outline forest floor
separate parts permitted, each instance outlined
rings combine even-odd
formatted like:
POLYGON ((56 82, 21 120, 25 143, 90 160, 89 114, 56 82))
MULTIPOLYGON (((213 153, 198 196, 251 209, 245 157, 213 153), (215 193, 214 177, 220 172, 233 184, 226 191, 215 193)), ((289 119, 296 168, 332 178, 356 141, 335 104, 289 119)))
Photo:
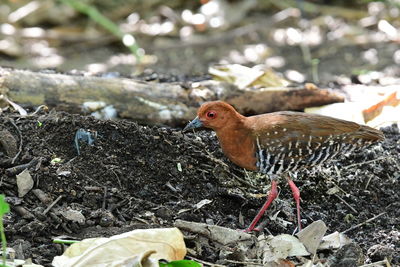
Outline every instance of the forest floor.
MULTIPOLYGON (((15 249, 17 258, 32 258, 35 263, 50 266, 53 258, 64 253, 65 246, 51 242, 56 237, 80 240, 84 238, 114 235, 136 229, 174 226, 177 220, 213 224, 232 229, 245 229, 264 202, 270 186, 268 178, 241 169, 225 159, 213 131, 201 131, 182 133, 180 128, 143 126, 128 120, 107 121, 53 110, 42 110, 36 114, 22 117, 7 110, 0 114, 0 193, 5 195, 12 211, 3 218, 8 245, 15 249), (93 146, 80 142, 79 156, 73 142, 79 128, 97 134, 93 146), (33 181, 33 188, 23 193, 15 175, 27 168, 33 181)), ((216 1, 184 1, 180 8, 160 6, 130 4, 131 1, 102 1, 98 6, 106 15, 121 13, 115 20, 125 29, 132 28, 139 45, 145 49, 147 59, 140 64, 121 42, 85 16, 65 5, 52 5, 50 12, 47 4, 55 1, 34 1, 47 12, 32 12, 36 19, 27 16, 16 23, 8 13, 0 14, 4 42, 0 48, 0 65, 23 69, 51 71, 110 77, 128 77, 156 83, 168 82, 179 83, 185 89, 193 82, 210 78, 209 67, 215 64, 239 64, 252 67, 261 64, 278 72, 295 84, 314 83, 320 88, 341 89, 347 85, 361 84, 387 86, 400 84, 400 58, 398 24, 399 8, 385 1, 374 1, 361 7, 347 7, 341 10, 321 8, 318 12, 282 7, 283 1, 229 1, 220 8, 227 24, 217 28, 201 28, 183 18, 183 14, 201 15, 203 3, 216 1), (147 32, 140 29, 158 29, 169 22, 174 25, 174 31, 162 34, 147 32), (253 7, 243 8, 235 3, 253 3, 253 7), (46 34, 37 37, 38 28, 46 34), (141 6, 147 11, 139 16, 141 6), (270 2, 278 5, 259 5, 270 2), (130 21, 137 14, 137 22, 130 21), (194 31, 186 36, 186 30, 194 31), (361 18, 358 11, 365 13, 361 18)), ((376 262, 387 258, 393 266, 400 266, 400 135, 398 125, 383 128, 386 140, 337 159, 316 170, 299 173, 295 182, 301 191, 303 226, 321 219, 328 226, 328 233, 344 232, 360 249, 364 263, 376 262)), ((279 184, 280 195, 263 218, 266 223, 262 233, 275 235, 294 233, 296 226, 295 206, 289 187, 283 182, 279 184)), ((235 266, 234 261, 244 261, 238 258, 227 258, 217 243, 203 239, 199 243, 194 234, 183 231, 190 256, 206 262, 235 266)), ((15 6, 12 10, 31 5, 30 1, 11 1, 15 6)), ((353 266, 343 261, 335 266, 353 266)), ((26 170, 23 179, 30 180, 26 170)))
MULTIPOLYGON (((135 229, 173 226, 176 219, 214 224, 233 229, 244 229, 261 206, 269 189, 268 179, 245 171, 230 163, 223 155, 214 134, 208 130, 182 134, 181 129, 142 126, 126 120, 112 121, 102 121, 90 117, 53 111, 47 112, 43 111, 35 115, 24 117, 4 112, 0 118, 1 159, 0 164, 0 190, 12 205, 12 210, 5 218, 5 228, 9 246, 25 258, 31 257, 38 264, 49 265, 54 257, 63 253, 63 245, 51 243, 54 237, 65 236, 78 239, 113 235, 135 229), (18 197, 16 173, 9 168, 30 162, 29 172, 34 182, 33 188, 23 197, 18 197), (73 144, 78 128, 98 133, 93 146, 81 142, 79 157, 73 144), (68 210, 80 211, 85 219, 82 223, 75 222, 63 215, 68 210), (15 153, 21 141, 21 152, 13 165, 6 157, 7 153, 15 153), (195 208, 196 204, 205 199, 213 201, 200 208, 195 208), (46 210, 51 203, 55 205, 46 210)), ((393 266, 400 265, 400 138, 398 126, 383 128, 386 137, 384 141, 349 155, 345 155, 318 170, 298 175, 297 184, 301 191, 303 224, 308 225, 315 220, 323 220, 328 227, 328 233, 344 231, 379 215, 378 217, 346 233, 362 250, 366 263, 391 258, 393 266)), ((281 183, 279 198, 267 213, 265 231, 275 235, 283 233, 291 234, 296 227, 295 208, 290 190, 285 183, 281 183), (278 218, 271 217, 279 210, 278 218)), ((203 245, 197 258, 208 262, 226 264, 221 258, 217 247, 211 242, 203 245)), ((186 240, 189 248, 195 243, 186 240)))

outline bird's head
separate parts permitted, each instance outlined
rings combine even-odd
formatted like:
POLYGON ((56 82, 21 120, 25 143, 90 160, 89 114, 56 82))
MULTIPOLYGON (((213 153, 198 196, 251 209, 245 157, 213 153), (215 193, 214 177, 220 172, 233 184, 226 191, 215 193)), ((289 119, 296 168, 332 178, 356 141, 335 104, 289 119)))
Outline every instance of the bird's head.
POLYGON ((234 120, 239 116, 241 116, 233 107, 225 102, 221 101, 214 101, 210 102, 206 102, 199 108, 197 113, 197 117, 188 124, 186 126, 183 131, 186 131, 191 129, 203 127, 210 128, 214 130, 218 130, 224 127, 230 123, 234 120))

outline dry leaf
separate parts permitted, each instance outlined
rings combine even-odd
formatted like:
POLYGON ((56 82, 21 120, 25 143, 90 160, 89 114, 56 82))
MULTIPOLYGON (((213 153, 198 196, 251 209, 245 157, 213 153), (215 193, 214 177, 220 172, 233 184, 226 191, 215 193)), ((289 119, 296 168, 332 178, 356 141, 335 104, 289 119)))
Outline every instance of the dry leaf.
POLYGON ((259 237, 259 251, 262 255, 263 263, 276 262, 281 259, 285 259, 291 256, 306 256, 311 254, 306 250, 304 245, 294 236, 286 234, 275 236, 268 236, 266 239, 263 235, 259 237))
POLYGON ((223 81, 235 84, 238 88, 243 89, 249 87, 256 87, 260 88, 271 87, 283 87, 288 86, 289 82, 278 75, 271 69, 265 69, 264 66, 255 66, 251 68, 237 64, 228 64, 226 65, 214 65, 209 68, 209 72, 215 80, 223 81))
POLYGON ((319 250, 330 249, 337 249, 342 247, 347 244, 351 243, 351 239, 349 238, 344 234, 340 233, 336 231, 336 232, 333 233, 329 235, 323 237, 321 243, 318 248, 319 250))
POLYGON ((296 234, 300 240, 311 254, 315 254, 317 249, 320 245, 321 241, 327 230, 327 226, 325 224, 322 220, 318 220, 309 225, 304 229, 303 230, 296 234))
POLYGON ((176 228, 160 228, 154 229, 136 230, 107 238, 96 238, 86 239, 69 247, 62 256, 55 257, 52 263, 55 267, 62 267, 72 266, 76 267, 91 266, 123 267, 124 266, 158 266, 158 259, 165 259, 169 261, 182 260, 186 254, 186 249, 182 233, 176 228))

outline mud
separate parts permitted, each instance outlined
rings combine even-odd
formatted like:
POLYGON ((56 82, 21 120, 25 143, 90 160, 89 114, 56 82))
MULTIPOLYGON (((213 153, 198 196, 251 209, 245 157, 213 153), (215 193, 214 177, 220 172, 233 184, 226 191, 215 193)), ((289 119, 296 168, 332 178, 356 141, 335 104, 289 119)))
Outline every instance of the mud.
MULTIPOLYGON (((178 219, 196 222, 207 222, 235 229, 246 227, 263 203, 269 184, 266 178, 243 170, 232 164, 223 156, 214 134, 208 131, 184 134, 178 129, 141 126, 131 121, 100 121, 90 117, 51 111, 23 118, 10 113, 3 114, 0 118, 1 139, 12 140, 3 143, 0 148, 0 191, 5 194, 12 210, 5 218, 5 228, 9 246, 14 247, 20 257, 31 258, 37 263, 49 265, 53 257, 63 252, 62 245, 52 243, 52 238, 59 236, 78 239, 90 237, 108 236, 138 228, 165 227, 171 226, 178 219), (34 181, 34 186, 25 196, 19 197, 15 175, 27 167, 34 181), (81 153, 78 157, 74 144, 74 138, 78 128, 98 133, 93 146, 80 141, 81 153), (66 210, 77 210, 85 217, 84 221, 73 221, 63 216, 66 210), (193 206, 205 198, 213 201, 198 209, 193 206), (22 144, 20 154, 11 162, 22 144), (27 163, 19 169, 9 169, 27 163), (243 217, 244 224, 239 223, 243 217)), ((301 191, 303 224, 307 225, 316 220, 322 220, 328 225, 328 232, 345 231, 382 213, 378 218, 345 233, 360 246, 367 262, 379 261, 386 257, 392 258, 392 265, 400 265, 400 136, 397 125, 383 129, 386 136, 385 141, 349 155, 345 155, 318 170, 298 174, 297 183, 301 191)), ((292 233, 296 226, 295 209, 290 190, 285 183, 281 183, 279 198, 268 213, 265 231, 275 234, 292 233), (279 211, 278 219, 269 219, 279 211)), ((218 250, 213 250, 212 244, 206 244, 198 258, 210 262, 217 262, 219 258, 218 250)), ((194 244, 188 241, 189 248, 194 244)))

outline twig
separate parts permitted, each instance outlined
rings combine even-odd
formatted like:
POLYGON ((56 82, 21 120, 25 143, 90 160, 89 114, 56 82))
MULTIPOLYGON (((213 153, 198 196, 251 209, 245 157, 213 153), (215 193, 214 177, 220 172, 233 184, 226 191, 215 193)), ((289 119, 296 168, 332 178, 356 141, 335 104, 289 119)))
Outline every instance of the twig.
POLYGON ((265 229, 269 235, 273 235, 272 234, 268 228, 266 226, 270 221, 271 223, 271 219, 269 217, 261 221, 253 231, 259 231, 259 232, 265 229))
POLYGON ((70 245, 75 243, 79 243, 81 241, 77 240, 73 240, 61 239, 53 239, 53 243, 58 244, 65 244, 70 245))
POLYGON ((358 214, 358 211, 349 204, 341 197, 336 194, 333 195, 336 197, 342 202, 355 213, 358 214))
POLYGON ((226 259, 225 261, 229 263, 238 264, 243 264, 245 266, 257 265, 260 266, 265 266, 265 264, 257 262, 249 261, 248 262, 238 261, 226 259))
POLYGON ((102 209, 104 210, 106 206, 107 191, 107 187, 105 185, 103 195, 102 209))
POLYGON ((92 191, 99 192, 103 191, 103 188, 99 186, 86 186, 85 185, 84 190, 88 191, 92 191))
POLYGON ((141 218, 137 217, 133 217, 133 219, 137 219, 136 220, 145 224, 149 225, 151 224, 147 221, 141 218))
POLYGON ((46 215, 53 207, 60 199, 61 201, 62 195, 60 195, 57 199, 50 204, 43 213, 43 215, 46 215))
POLYGON ((23 140, 22 139, 22 134, 20 130, 16 124, 14 123, 13 119, 10 119, 9 117, 9 121, 17 131, 20 139, 20 143, 18 152, 17 153, 13 158, 11 162, 11 164, 14 164, 16 160, 22 151, 23 140))
POLYGON ((336 164, 334 165, 333 166, 337 176, 337 180, 340 181, 342 179, 341 172, 337 166, 336 164))
POLYGON ((375 262, 373 263, 362 265, 359 267, 375 267, 381 264, 384 266, 389 267, 391 266, 389 261, 385 258, 384 260, 375 262))
POLYGON ((365 189, 366 191, 373 177, 372 175, 371 175, 368 180, 365 186, 365 189))
POLYGON ((250 183, 244 179, 243 179, 239 177, 233 173, 230 173, 235 179, 244 184, 254 189, 258 189, 259 188, 254 185, 250 183))
POLYGON ((5 170, 6 174, 9 176, 15 175, 32 166, 38 163, 38 158, 33 158, 29 163, 23 164, 9 168, 5 170))
POLYGON ((372 221, 378 218, 387 213, 388 212, 383 212, 361 223, 351 227, 348 229, 342 232, 343 234, 353 230, 360 227, 360 226, 364 226, 363 225, 372 221))
POLYGON ((356 166, 358 166, 371 163, 381 160, 387 159, 387 157, 385 156, 383 157, 382 157, 375 159, 363 162, 351 164, 343 167, 342 169, 346 169, 356 166))
POLYGON ((225 265, 216 264, 201 260, 191 256, 185 256, 190 259, 201 263, 205 265, 216 267, 225 267, 225 265))
POLYGON ((41 109, 47 109, 47 106, 45 105, 41 105, 38 107, 37 108, 33 113, 26 115, 29 116, 33 116, 37 114, 41 109))
MULTIPOLYGON (((336 187, 343 193, 347 196, 351 195, 343 189, 334 182, 332 181, 330 182, 336 187)), ((326 188, 328 189, 327 185, 326 188)))
POLYGON ((126 199, 124 199, 119 202, 115 204, 109 206, 108 209, 111 213, 112 212, 116 209, 117 209, 122 206, 126 204, 127 204, 128 200, 126 199))
MULTIPOLYGON (((353 211, 354 213, 358 214, 358 211, 354 208, 341 197, 336 194, 333 194, 333 196, 335 196, 337 198, 353 211)), ((347 196, 349 195, 349 194, 336 184, 335 183, 331 181, 331 183, 343 193, 347 196)), ((325 188, 328 189, 328 188, 325 184, 325 188)))
MULTIPOLYGON (((216 163, 222 166, 225 170, 229 170, 229 166, 221 160, 216 158, 208 151, 206 151, 207 154, 209 154, 205 156, 210 159, 216 163)), ((235 179, 244 184, 254 189, 257 189, 257 187, 251 184, 245 180, 241 178, 234 174, 235 173, 230 172, 230 173, 235 179)))
POLYGON ((121 189, 122 187, 121 180, 120 179, 116 172, 112 169, 110 171, 114 174, 117 179, 118 183, 120 187, 121 189))
POLYGON ((221 160, 214 157, 210 152, 206 150, 206 153, 209 155, 205 155, 206 157, 210 159, 216 163, 217 163, 223 167, 227 169, 229 169, 229 166, 221 160))

